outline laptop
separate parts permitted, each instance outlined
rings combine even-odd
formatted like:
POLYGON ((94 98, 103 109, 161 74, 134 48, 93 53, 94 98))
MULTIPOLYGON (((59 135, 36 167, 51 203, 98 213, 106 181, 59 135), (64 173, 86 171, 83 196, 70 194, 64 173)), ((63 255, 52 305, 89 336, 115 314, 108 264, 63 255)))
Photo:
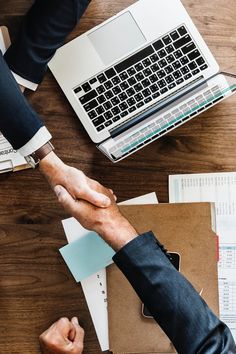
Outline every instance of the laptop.
POLYGON ((142 148, 233 94, 236 89, 236 76, 224 73, 220 73, 218 64, 183 6, 180 0, 140 0, 111 18, 68 43, 60 48, 50 62, 49 67, 90 137, 100 150, 113 162, 117 162, 142 148))

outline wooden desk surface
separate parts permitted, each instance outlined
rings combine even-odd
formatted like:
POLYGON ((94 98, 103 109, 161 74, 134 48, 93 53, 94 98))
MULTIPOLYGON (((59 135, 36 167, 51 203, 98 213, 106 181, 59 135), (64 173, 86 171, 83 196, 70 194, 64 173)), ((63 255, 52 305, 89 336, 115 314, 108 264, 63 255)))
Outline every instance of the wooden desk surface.
MULTIPOLYGON (((61 316, 69 316, 78 315, 86 333, 84 354, 100 353, 98 342, 83 294, 80 286, 75 283, 58 252, 58 248, 67 243, 59 220, 67 216, 57 203, 49 187, 38 171, 27 170, 19 173, 0 175, 0 340, 0 353, 34 354, 39 353, 37 336, 55 320, 61 316)), ((168 202, 168 174, 232 171, 236 171, 236 95, 121 162, 114 165, 98 151, 86 133, 51 74, 47 73, 46 77, 36 93, 28 94, 29 101, 41 115, 54 137, 53 141, 59 155, 65 162, 81 169, 87 174, 115 190, 120 201, 156 190, 160 202, 168 202)), ((184 0, 183 2, 218 61, 223 70, 236 73, 236 2, 232 0, 184 0)), ((78 26, 71 35, 71 39, 96 25, 131 4, 134 0, 121 0, 113 1, 94 0, 78 26)), ((0 24, 9 26, 12 37, 16 33, 23 15, 33 1, 27 0, 0 1, 0 24)))

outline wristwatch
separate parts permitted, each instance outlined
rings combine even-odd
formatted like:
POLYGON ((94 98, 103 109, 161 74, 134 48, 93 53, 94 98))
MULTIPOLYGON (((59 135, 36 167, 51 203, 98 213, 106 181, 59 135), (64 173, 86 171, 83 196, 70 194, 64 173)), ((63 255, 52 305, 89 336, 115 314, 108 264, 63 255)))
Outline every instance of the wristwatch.
POLYGON ((25 157, 26 160, 29 165, 34 169, 38 166, 40 161, 45 157, 52 151, 54 150, 54 147, 51 142, 48 142, 31 154, 25 157))

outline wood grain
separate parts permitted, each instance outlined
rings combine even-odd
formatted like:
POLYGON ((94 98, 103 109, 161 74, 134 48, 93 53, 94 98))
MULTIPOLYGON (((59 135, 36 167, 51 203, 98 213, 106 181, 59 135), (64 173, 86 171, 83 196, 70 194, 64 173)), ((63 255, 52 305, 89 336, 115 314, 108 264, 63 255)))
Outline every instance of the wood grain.
MULTIPOLYGON (((27 170, 19 173, 0 175, 0 182, 0 338, 0 354, 39 354, 37 336, 58 317, 78 315, 86 331, 84 354, 100 353, 98 342, 80 285, 75 284, 57 249, 66 243, 60 220, 68 215, 58 205, 48 185, 38 171, 27 170)), ((99 152, 89 138, 49 71, 37 92, 28 94, 29 101, 40 114, 53 135, 53 141, 59 155, 65 162, 83 170, 87 174, 93 178, 101 181, 115 191, 120 201, 146 193, 156 191, 160 202, 168 202, 168 174, 187 173, 236 171, 236 100, 235 96, 174 131, 118 164, 113 164, 99 152)), ((236 73, 236 2, 232 0, 182 0, 223 70, 236 73)), ((81 21, 67 40, 73 38, 103 21, 135 1, 123 0, 111 1, 93 0, 81 21)), ((0 24, 9 26, 12 37, 16 34, 23 16, 33 2, 29 0, 0 0, 0 24)))

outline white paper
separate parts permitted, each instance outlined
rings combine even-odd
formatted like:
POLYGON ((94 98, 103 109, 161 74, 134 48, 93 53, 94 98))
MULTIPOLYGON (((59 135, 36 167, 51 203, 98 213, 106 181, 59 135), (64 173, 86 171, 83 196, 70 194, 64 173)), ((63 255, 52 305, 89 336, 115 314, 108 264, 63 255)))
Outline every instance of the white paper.
MULTIPOLYGON (((14 150, 10 144, 4 137, 0 131, 0 173, 2 172, 6 172, 11 171, 15 168, 22 165, 26 165, 27 163, 25 159, 17 152, 14 150)), ((2 31, 0 27, 0 49, 4 55, 6 49, 6 45, 4 44, 9 42, 8 38, 4 39, 2 31)))
MULTIPOLYGON (((101 348, 102 351, 109 350, 108 322, 107 301, 106 269, 104 269, 99 272, 82 281, 81 282, 82 287, 86 300, 94 325, 101 348)), ((78 221, 74 218, 70 218, 62 221, 63 226, 68 242, 70 243, 76 240, 85 235, 88 231, 80 225, 78 221)), ((120 205, 127 205, 150 204, 157 204, 158 202, 155 192, 139 197, 131 199, 124 202, 118 204, 120 205)))
POLYGON ((230 173, 217 173, 203 174, 181 175, 174 175, 169 177, 169 200, 171 203, 182 202, 215 202, 216 216, 216 230, 219 237, 220 255, 220 260, 218 266, 219 299, 220 305, 220 319, 225 322, 231 330, 236 341, 236 173, 232 172, 230 173))

